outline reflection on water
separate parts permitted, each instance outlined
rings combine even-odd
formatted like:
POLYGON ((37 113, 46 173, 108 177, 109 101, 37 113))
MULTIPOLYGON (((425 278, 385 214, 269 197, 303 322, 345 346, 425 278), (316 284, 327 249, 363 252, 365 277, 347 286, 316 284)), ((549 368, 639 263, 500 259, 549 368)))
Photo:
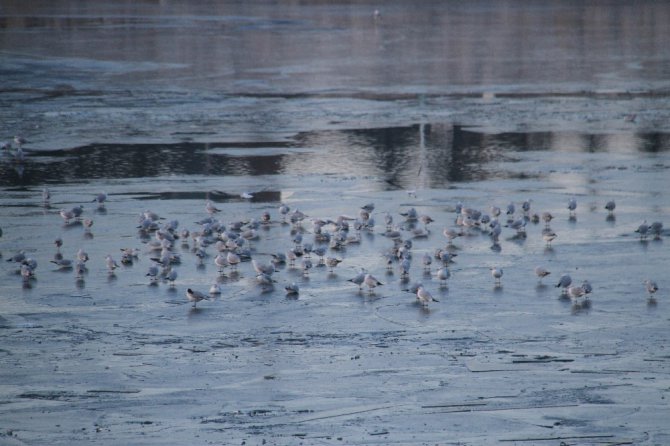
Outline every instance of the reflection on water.
MULTIPOLYGON (((491 177, 503 177, 510 174, 486 167, 493 162, 506 159, 517 151, 601 152, 658 152, 670 150, 670 133, 622 134, 585 134, 561 132, 550 132, 486 134, 458 126, 437 123, 383 128, 305 132, 297 135, 290 141, 254 143, 214 143, 138 144, 128 145, 100 144, 48 152, 30 152, 23 162, 16 161, 9 152, 3 153, 0 165, 0 184, 4 186, 36 186, 104 179, 149 178, 163 176, 237 176, 325 174, 383 178, 391 188, 444 187, 453 182, 484 180, 491 177)), ((279 194, 268 192, 261 201, 270 201, 279 194)))
POLYGON ((166 81, 178 85, 222 88, 239 94, 256 86, 273 91, 329 90, 335 85, 354 89, 378 86, 439 86, 454 89, 472 85, 570 83, 588 82, 599 86, 668 78, 663 49, 669 40, 670 7, 667 2, 625 2, 614 0, 595 2, 534 1, 532 5, 517 1, 431 2, 384 1, 374 5, 368 2, 287 1, 279 8, 272 2, 207 1, 116 2, 72 0, 49 2, 5 0, 0 21, 0 48, 21 54, 89 58, 96 60, 181 64, 177 71, 172 64, 159 71, 129 73, 125 80, 155 85, 166 81), (372 16, 376 7, 382 11, 379 20, 372 16))

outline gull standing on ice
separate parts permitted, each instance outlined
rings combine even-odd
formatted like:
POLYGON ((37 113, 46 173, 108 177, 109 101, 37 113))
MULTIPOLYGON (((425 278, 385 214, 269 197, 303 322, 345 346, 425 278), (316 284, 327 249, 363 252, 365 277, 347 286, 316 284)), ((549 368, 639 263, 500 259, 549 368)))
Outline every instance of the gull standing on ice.
POLYGON ((659 221, 655 221, 649 225, 649 227, 648 231, 652 234, 654 235, 654 239, 656 240, 660 239, 663 229, 663 223, 659 221))
POLYGON ((384 284, 375 278, 375 277, 370 274, 366 274, 364 277, 363 283, 369 288, 369 293, 372 293, 372 291, 375 287, 383 285, 384 284))
POLYGON ((548 270, 541 266, 536 266, 534 270, 535 274, 539 279, 538 282, 541 283, 542 279, 547 276, 551 274, 548 270))
POLYGON ((218 271, 219 273, 223 273, 224 269, 225 268, 230 265, 228 261, 227 260, 226 256, 221 253, 218 253, 214 260, 215 265, 218 267, 218 271))
POLYGON ((361 290, 367 273, 364 269, 360 269, 362 270, 353 278, 346 280, 353 283, 359 286, 359 290, 361 290))
POLYGON ((211 215, 212 215, 221 211, 217 208, 214 204, 214 203, 208 200, 206 203, 205 208, 206 212, 211 215))
POLYGON ((551 242, 557 237, 556 233, 552 231, 545 231, 542 236, 544 241, 546 242, 546 246, 549 247, 551 246, 551 242))
POLYGON ((431 302, 439 302, 438 300, 434 298, 430 292, 426 290, 423 286, 419 286, 416 293, 417 300, 422 306, 426 307, 431 302))
POLYGON ((293 283, 288 284, 284 287, 287 295, 294 295, 292 296, 299 294, 299 285, 295 282, 291 282, 293 283))
POLYGON ((147 273, 146 272, 146 276, 150 277, 150 281, 153 285, 158 280, 159 268, 155 265, 151 265, 153 266, 150 266, 147 273))
POLYGON ((640 238, 641 240, 646 239, 648 231, 649 231, 649 225, 647 224, 647 220, 644 220, 638 227, 635 231, 635 232, 640 234, 640 238))
POLYGON ((177 276, 178 275, 176 270, 171 268, 170 269, 166 276, 166 279, 171 287, 174 287, 177 276))
POLYGON ((422 257, 422 263, 426 272, 430 272, 432 261, 432 257, 429 253, 425 253, 422 257))
POLYGON ((501 268, 495 267, 491 267, 490 269, 492 277, 495 279, 495 285, 500 287, 501 283, 501 278, 503 275, 503 269, 501 268))
POLYGON ((576 213, 577 203, 576 199, 575 197, 571 197, 568 202, 568 203, 567 207, 569 211, 569 215, 572 217, 574 217, 576 213))
POLYGON ((309 270, 312 269, 313 265, 312 261, 309 259, 303 259, 301 263, 301 266, 303 271, 303 275, 307 276, 308 274, 309 276, 309 270))
POLYGON ((193 290, 189 287, 186 292, 186 295, 189 301, 194 303, 193 304, 193 308, 196 308, 196 304, 201 301, 204 300, 209 300, 207 296, 203 293, 199 291, 193 290))
POLYGON ((562 289, 562 294, 565 295, 567 291, 567 288, 571 285, 572 281, 571 276, 567 274, 563 274, 559 279, 558 283, 557 283, 556 287, 561 287, 562 289))
POLYGON ((646 291, 647 291, 650 300, 654 299, 654 294, 659 290, 658 286, 655 281, 648 279, 647 279, 642 283, 644 283, 646 291))
POLYGON ((567 293, 568 295, 573 301, 578 299, 578 298, 583 296, 585 294, 583 288, 579 286, 569 286, 567 289, 567 293))
POLYGON ((106 264, 108 271, 110 274, 114 274, 114 270, 119 267, 118 263, 113 259, 111 255, 108 254, 105 258, 106 264))
POLYGON ((93 202, 97 202, 99 208, 103 208, 104 206, 104 204, 107 198, 107 194, 104 192, 100 192, 102 193, 97 194, 95 198, 91 201, 93 202))
POLYGON ((329 272, 333 273, 333 270, 338 264, 342 262, 342 260, 334 257, 327 257, 325 260, 326 265, 329 267, 329 272))
POLYGON ((230 264, 231 268, 235 270, 237 269, 237 265, 241 262, 241 258, 240 257, 237 253, 230 251, 227 254, 226 259, 229 264, 230 264))
POLYGON ((443 231, 443 235, 447 238, 448 244, 449 245, 451 245, 454 239, 462 235, 461 233, 451 228, 445 228, 443 231))
POLYGON ((450 277, 450 271, 447 266, 443 266, 437 270, 437 278, 440 282, 441 285, 444 286, 447 284, 447 281, 450 277))

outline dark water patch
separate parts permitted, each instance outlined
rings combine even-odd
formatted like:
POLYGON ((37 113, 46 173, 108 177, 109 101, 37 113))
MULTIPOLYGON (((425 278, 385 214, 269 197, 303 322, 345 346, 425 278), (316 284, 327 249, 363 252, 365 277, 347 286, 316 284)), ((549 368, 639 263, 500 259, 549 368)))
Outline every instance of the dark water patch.
MULTIPOLYGON (((23 98, 22 101, 31 101, 47 99, 52 99, 66 97, 80 97, 103 96, 104 92, 98 90, 78 89, 68 84, 63 84, 48 88, 0 88, 0 95, 9 95, 13 94, 30 96, 32 98, 23 98)), ((7 74, 7 70, 3 71, 7 74)))
MULTIPOLYGON (((657 153, 670 151, 670 133, 661 132, 602 134, 570 132, 521 132, 487 133, 453 123, 422 123, 405 126, 301 132, 286 141, 262 142, 251 141, 202 143, 184 142, 170 144, 99 144, 46 152, 27 152, 26 160, 18 162, 7 154, 0 163, 0 185, 19 189, 39 185, 81 182, 90 180, 193 176, 216 177, 226 176, 305 175, 333 175, 380 179, 387 184, 388 189, 445 188, 454 182, 480 181, 493 178, 527 179, 537 177, 534 173, 505 170, 499 162, 514 162, 519 159, 514 154, 528 151, 578 153, 657 153)), ((280 200, 278 191, 261 191, 249 200, 259 202, 274 202, 280 200)), ((165 192, 160 199, 201 198, 181 196, 179 192, 165 192)), ((227 201, 238 197, 221 192, 219 199, 227 201)))
POLYGON ((95 394, 81 394, 69 391, 51 390, 45 390, 43 391, 39 391, 25 392, 18 395, 18 398, 29 399, 64 401, 70 401, 91 398, 96 398, 99 396, 95 394))
POLYGON ((145 192, 131 193, 127 195, 137 195, 133 198, 140 200, 208 200, 219 203, 238 201, 247 201, 261 203, 279 202, 281 198, 281 192, 266 190, 254 192, 251 198, 244 198, 237 194, 231 194, 221 191, 215 190, 206 192, 190 191, 174 191, 154 193, 145 192))

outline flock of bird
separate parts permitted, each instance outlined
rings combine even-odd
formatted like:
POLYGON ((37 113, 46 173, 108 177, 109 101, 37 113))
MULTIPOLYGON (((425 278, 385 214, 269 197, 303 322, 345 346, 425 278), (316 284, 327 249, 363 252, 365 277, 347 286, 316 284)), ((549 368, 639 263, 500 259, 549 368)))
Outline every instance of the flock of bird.
MULTIPOLYGON (((175 248, 178 242, 184 248, 188 247, 200 265, 209 260, 215 265, 220 276, 237 269, 244 262, 249 262, 254 270, 256 281, 261 287, 272 288, 277 282, 273 275, 281 268, 301 269, 304 276, 308 276, 313 267, 326 267, 331 272, 344 260, 337 256, 345 246, 362 243, 361 233, 382 227, 375 222, 373 202, 361 206, 356 217, 341 215, 336 218, 311 218, 298 209, 291 209, 287 204, 279 204, 275 218, 266 210, 259 217, 225 223, 217 217, 222 211, 214 202, 206 201, 204 209, 207 216, 198 222, 195 230, 181 228, 177 220, 166 220, 148 209, 140 214, 136 228, 152 262, 146 273, 151 285, 164 281, 174 288, 178 275, 178 267, 182 260, 175 248), (265 264, 256 256, 252 244, 261 237, 260 227, 268 228, 275 224, 290 225, 290 240, 286 241, 286 250, 271 254, 271 261, 265 264), (306 233, 313 238, 306 241, 306 233)), ((476 231, 488 234, 492 243, 491 249, 500 250, 499 240, 504 227, 514 232, 514 238, 527 238, 526 225, 544 223, 542 237, 548 247, 558 235, 550 228, 553 215, 549 212, 535 213, 531 211, 532 200, 526 200, 518 207, 511 201, 505 209, 492 205, 486 213, 459 203, 455 207, 455 222, 442 230, 445 245, 421 256, 424 272, 431 275, 433 262, 437 265, 434 275, 441 287, 446 287, 451 275, 450 266, 458 255, 453 240, 476 231)), ((390 212, 383 213, 383 234, 390 242, 390 248, 382 254, 388 270, 398 269, 403 280, 408 281, 413 255, 413 240, 430 236, 429 226, 435 219, 410 208, 399 213, 398 222, 390 212)), ((60 237, 54 240, 56 251, 51 261, 58 269, 73 270, 78 281, 82 280, 87 271, 88 254, 80 248, 74 259, 64 257, 61 251, 63 241, 60 237)), ((568 274, 562 274, 555 286, 562 289, 562 296, 576 302, 588 298, 593 289, 588 280, 576 285, 568 274)), ((121 265, 133 265, 143 253, 139 248, 122 248, 119 261, 111 254, 106 255, 105 264, 109 275, 114 275, 121 265)), ((18 271, 27 286, 36 276, 37 262, 20 251, 6 260, 18 264, 18 271)), ((93 225, 93 219, 83 217, 84 205, 60 210, 59 214, 65 225, 77 224, 83 226, 85 233, 89 233, 93 225)), ((375 288, 385 284, 362 267, 358 274, 348 280, 361 290, 365 287, 371 295, 375 288)), ((197 303, 220 295, 223 289, 215 282, 208 291, 186 289, 186 298, 196 307, 197 303)), ((438 301, 422 283, 412 283, 408 288, 422 307, 438 301)), ((635 231, 642 240, 648 237, 660 238, 663 233, 663 224, 658 221, 648 224, 645 220, 635 231)), ((495 286, 500 288, 504 272, 501 267, 494 266, 489 269, 495 286)), ((647 278, 643 283, 651 301, 659 288, 655 281, 647 278)), ((299 283, 291 282, 283 286, 288 296, 297 296, 300 292, 299 283)), ((540 282, 551 273, 544 266, 536 266, 534 272, 540 282)), ((102 210, 107 203, 107 194, 99 193, 92 200, 102 210)), ((577 201, 572 197, 567 204, 570 219, 575 219, 577 201)), ((43 205, 49 206, 52 194, 45 187, 42 192, 43 205)), ((616 206, 615 201, 608 201, 604 207, 612 218, 616 206)), ((242 198, 251 198, 253 194, 245 193, 242 198)))

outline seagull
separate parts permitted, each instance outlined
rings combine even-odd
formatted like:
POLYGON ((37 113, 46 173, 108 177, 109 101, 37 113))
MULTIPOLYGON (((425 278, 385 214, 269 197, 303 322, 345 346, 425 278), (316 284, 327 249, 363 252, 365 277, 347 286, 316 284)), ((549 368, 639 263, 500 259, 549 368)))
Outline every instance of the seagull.
POLYGON ((552 219, 553 219, 553 215, 549 212, 546 211, 541 213, 541 218, 545 223, 545 227, 548 228, 552 219))
POLYGON ((289 266, 294 266, 295 264, 295 260, 297 259, 297 255, 295 251, 292 249, 290 249, 286 251, 286 255, 285 256, 289 263, 289 266))
MULTIPOLYGON (((319 257, 319 265, 324 264, 324 257, 326 253, 328 248, 325 246, 321 246, 314 248, 311 243, 306 243, 303 247, 303 253, 306 257, 310 257, 312 252, 319 257)), ((286 259, 284 255, 284 263, 286 259)))
POLYGON ((506 211, 506 215, 510 216, 510 218, 514 215, 515 211, 515 206, 513 202, 510 202, 507 206, 506 211))
POLYGON ((562 287, 562 294, 566 294, 567 290, 567 288, 571 285, 572 281, 571 277, 567 274, 563 274, 559 279, 558 283, 557 283, 556 287, 562 287))
POLYGON ((431 266, 432 262, 432 258, 430 254, 426 253, 425 252, 422 258, 422 262, 424 266, 424 270, 428 271, 429 273, 431 266))
POLYGON ((286 215, 290 212, 290 208, 286 205, 282 203, 279 207, 278 210, 281 216, 282 220, 282 222, 285 222, 286 220, 286 215))
POLYGON ((108 254, 105 258, 107 268, 110 274, 113 274, 115 269, 119 267, 118 263, 113 259, 111 255, 108 254))
POLYGON ((373 288, 383 285, 384 284, 375 278, 375 277, 368 273, 364 277, 363 282, 368 288, 370 293, 372 293, 373 288))
POLYGON ((462 235, 461 233, 451 228, 445 228, 443 231, 443 235, 447 238, 448 242, 448 245, 451 245, 454 239, 462 235))
POLYGON ((193 290, 189 287, 186 292, 186 295, 189 301, 194 303, 193 304, 193 308, 197 308, 196 307, 197 302, 199 302, 203 300, 209 300, 209 298, 203 293, 199 291, 193 290))
POLYGON ((422 214, 419 218, 420 221, 426 226, 432 222, 434 222, 434 219, 428 215, 422 214))
POLYGON ((641 223, 635 231, 635 232, 640 234, 640 239, 646 239, 648 231, 649 231, 649 225, 648 225, 646 220, 644 220, 642 224, 641 223))
POLYGON ((212 202, 208 200, 206 203, 205 208, 206 212, 211 215, 212 215, 221 211, 216 207, 212 202))
POLYGON ((237 253, 231 251, 227 253, 226 259, 229 264, 230 264, 232 269, 236 269, 238 264, 242 261, 240 257, 237 253))
POLYGON ((104 206, 104 202, 105 202, 107 198, 107 194, 104 192, 100 192, 102 193, 97 194, 95 198, 91 201, 93 202, 97 202, 99 206, 100 207, 104 206))
POLYGON ((302 259, 301 265, 302 267, 303 273, 305 276, 309 274, 309 270, 313 267, 313 265, 310 259, 302 259))
POLYGON ((257 261, 255 260, 257 259, 252 259, 251 261, 254 271, 258 274, 266 274, 270 276, 271 275, 275 272, 275 269, 273 264, 264 264, 257 261))
POLYGON ((427 307, 430 302, 439 302, 438 300, 434 298, 430 292, 426 290, 423 286, 419 286, 416 293, 417 300, 421 303, 422 306, 427 307))
POLYGON ((220 269, 218 269, 219 273, 223 272, 224 268, 230 265, 226 258, 227 257, 220 253, 215 257, 214 261, 215 265, 220 269))
POLYGON ((575 300, 584 295, 585 293, 582 287, 580 286, 569 286, 567 289, 567 293, 569 297, 573 300, 575 300))
POLYGON ((361 290, 367 273, 364 269, 360 269, 362 270, 353 278, 346 280, 353 283, 359 286, 359 290, 361 290))
POLYGON ((611 200, 607 202, 604 207, 608 211, 610 215, 613 214, 614 211, 616 207, 616 204, 614 200, 611 200))
POLYGON ((440 267, 437 272, 437 277, 440 282, 442 285, 446 285, 448 279, 450 278, 451 274, 449 269, 446 266, 440 267))
POLYGON ((509 227, 515 230, 516 230, 518 236, 525 233, 526 220, 525 218, 520 218, 518 219, 513 221, 505 226, 505 227, 509 227))
POLYGON ((11 257, 7 259, 7 262, 12 262, 19 263, 23 262, 26 258, 25 252, 23 251, 19 251, 18 253, 11 257))
POLYGON ((551 246, 551 242, 557 237, 557 234, 555 232, 551 231, 546 231, 548 232, 543 233, 543 239, 546 243, 546 246, 551 246))
POLYGON ((403 257, 399 264, 399 266, 401 273, 401 277, 405 277, 409 276, 409 273, 411 265, 409 258, 405 257, 403 257))
POLYGON ((258 282, 262 287, 268 286, 272 288, 273 287, 273 283, 275 282, 269 274, 261 273, 256 276, 257 283, 258 282))
POLYGON ((299 294, 299 285, 295 282, 291 282, 293 283, 287 284, 284 288, 285 290, 287 295, 295 295, 299 294))
POLYGON ((541 266, 536 266, 534 270, 535 274, 539 279, 539 283, 541 283, 542 279, 547 276, 551 274, 548 270, 541 266))
POLYGON ((501 284, 501 278, 503 275, 503 269, 501 268, 495 267, 491 267, 490 269, 492 277, 495 279, 495 284, 498 286, 502 285, 501 284))
POLYGON ((13 139, 19 148, 21 148, 22 145, 27 143, 28 142, 24 137, 17 135, 16 137, 15 135, 13 139))
POLYGON ((76 206, 71 209, 70 211, 74 216, 75 218, 79 218, 82 214, 85 206, 81 205, 80 206, 76 206))
POLYGON ((159 268, 155 265, 149 267, 148 271, 146 274, 146 276, 150 277, 150 281, 153 283, 157 281, 159 272, 159 268))
POLYGON ((332 273, 334 268, 340 263, 343 261, 334 257, 327 257, 325 260, 326 265, 330 268, 328 271, 332 273))
POLYGON ((170 269, 166 276, 166 280, 169 282, 170 286, 170 287, 174 287, 175 282, 177 277, 177 271, 174 269, 170 268, 170 269))
POLYGON ((415 208, 410 208, 409 210, 402 212, 400 212, 400 215, 404 217, 408 221, 416 221, 418 218, 418 214, 415 208))
POLYGON ((213 296, 222 294, 221 293, 221 289, 219 285, 220 284, 215 283, 213 284, 212 284, 209 290, 209 294, 213 296))
POLYGON ((493 240, 494 245, 498 243, 499 241, 499 237, 501 233, 502 229, 500 224, 496 221, 493 221, 491 227, 491 231, 490 235, 492 240, 493 240))
POLYGON ((659 289, 655 281, 648 279, 647 279, 643 282, 646 290, 649 295, 649 300, 654 299, 654 295, 658 290, 659 289))
POLYGON ((587 295, 591 293, 593 289, 592 286, 588 280, 584 280, 582 283, 581 287, 584 292, 584 295, 587 295))
POLYGON ((567 207, 570 213, 570 216, 574 216, 576 212, 577 204, 575 197, 571 197, 568 202, 568 203, 567 207))
POLYGON ((384 220, 386 225, 387 232, 388 231, 392 230, 393 218, 391 214, 387 212, 384 216, 384 220))
POLYGON ((60 209, 59 213, 62 219, 64 220, 65 224, 68 224, 72 219, 76 218, 76 215, 71 210, 69 211, 64 209, 60 209))
POLYGON ((649 225, 649 232, 654 235, 655 240, 659 240, 663 230, 663 223, 659 221, 655 221, 649 225))

